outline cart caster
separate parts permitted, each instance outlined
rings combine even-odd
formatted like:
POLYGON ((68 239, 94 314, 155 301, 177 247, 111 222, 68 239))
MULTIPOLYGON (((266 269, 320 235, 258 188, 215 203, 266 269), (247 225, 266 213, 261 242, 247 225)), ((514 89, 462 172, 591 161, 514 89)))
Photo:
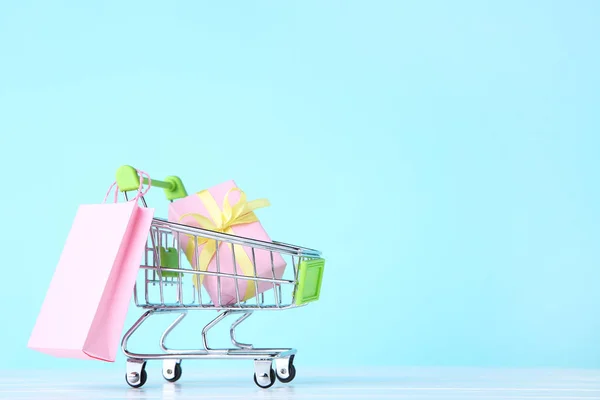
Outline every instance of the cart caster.
POLYGON ((274 384, 276 379, 275 376, 275 370, 271 369, 269 374, 264 374, 258 377, 256 373, 254 375, 254 381, 256 385, 264 389, 270 388, 274 384))
POLYGON ((255 384, 261 388, 266 389, 272 386, 275 382, 276 378, 274 369, 272 367, 272 362, 269 360, 255 360, 255 367, 254 380, 255 384))
POLYGON ((171 359, 163 361, 163 375, 164 379, 168 381, 173 383, 177 381, 181 378, 182 374, 181 360, 172 360, 171 359))
POLYGON ((276 369, 277 378, 280 382, 285 383, 290 383, 294 379, 296 375, 296 371, 295 367, 293 363, 295 355, 290 356, 292 357, 286 358, 277 359, 275 360, 277 371, 276 369))
POLYGON ((133 388, 140 388, 146 383, 147 379, 147 374, 145 368, 146 362, 139 360, 127 360, 127 372, 125 377, 127 384, 133 388))

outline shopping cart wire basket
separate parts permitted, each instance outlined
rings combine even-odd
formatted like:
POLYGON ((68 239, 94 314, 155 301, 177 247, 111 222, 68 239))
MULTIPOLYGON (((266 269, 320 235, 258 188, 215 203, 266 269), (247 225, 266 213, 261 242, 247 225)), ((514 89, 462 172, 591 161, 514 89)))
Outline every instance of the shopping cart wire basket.
MULTIPOLYGON (((143 386, 147 379, 146 362, 152 360, 163 360, 162 375, 168 382, 176 382, 182 375, 182 359, 245 359, 254 360, 254 382, 261 388, 271 387, 277 378, 280 382, 289 383, 294 379, 296 372, 294 361, 296 350, 292 348, 257 348, 250 344, 238 342, 235 334, 236 328, 256 311, 279 311, 304 306, 319 299, 324 268, 324 261, 319 251, 299 246, 278 242, 267 242, 198 228, 154 217, 149 233, 139 277, 134 288, 133 296, 135 305, 146 310, 124 335, 121 348, 127 359, 126 382, 135 389, 143 386), (253 257, 256 251, 270 252, 273 273, 271 277, 256 274, 256 260, 252 257, 254 276, 220 272, 220 246, 223 242, 234 250, 237 245, 251 250, 253 257), (218 315, 201 330, 203 348, 198 349, 174 349, 166 346, 166 342, 169 335, 186 316, 189 310, 213 310, 218 315), (179 313, 174 321, 159 337, 160 353, 135 353, 128 349, 129 339, 151 316, 166 313, 179 313), (192 241, 197 260, 199 238, 203 242, 214 241, 217 249, 215 255, 216 271, 200 271, 184 264, 186 260, 181 243, 182 237, 192 241), (208 345, 207 333, 231 314, 236 317, 229 331, 232 348, 213 348, 208 345), (200 285, 194 285, 194 276, 216 276, 218 299, 215 304, 200 285), (237 284, 243 280, 256 287, 257 294, 259 282, 271 284, 273 288, 244 301, 237 284), (235 281, 236 301, 221 305, 221 283, 225 280, 235 281), (277 278, 272 260, 274 254, 279 254, 289 263, 283 278, 277 278)), ((117 185, 126 198, 129 192, 138 190, 140 183, 136 169, 130 166, 122 166, 117 172, 117 185)), ((172 176, 162 181, 152 179, 151 186, 163 188, 169 202, 188 196, 180 178, 172 176)), ((227 256, 232 256, 235 266, 235 250, 227 256)), ((141 197, 142 204, 147 207, 145 199, 141 197)), ((147 178, 141 178, 147 184, 147 178)))

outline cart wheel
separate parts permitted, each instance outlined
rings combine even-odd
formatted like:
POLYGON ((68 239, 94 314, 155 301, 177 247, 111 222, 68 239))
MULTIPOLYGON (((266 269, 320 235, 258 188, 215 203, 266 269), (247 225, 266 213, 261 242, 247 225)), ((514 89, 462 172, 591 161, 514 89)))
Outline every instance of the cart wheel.
POLYGON ((256 385, 264 389, 266 389, 274 385, 276 379, 275 374, 275 372, 271 367, 269 375, 265 374, 257 378, 256 372, 254 375, 254 381, 256 385))
POLYGON ((143 386, 146 382, 147 380, 147 374, 145 370, 145 363, 143 367, 140 374, 134 373, 127 374, 125 375, 126 381, 131 388, 139 388, 143 386))
POLYGON ((168 382, 172 382, 173 383, 177 381, 181 378, 182 374, 182 368, 180 363, 176 363, 174 369, 174 374, 173 376, 169 378, 169 377, 163 375, 163 376, 168 382))
POLYGON ((296 371, 295 367, 293 363, 295 355, 293 355, 288 359, 287 365, 281 365, 278 359, 276 362, 277 368, 277 372, 276 370, 278 380, 283 383, 290 383, 294 379, 296 375, 296 371))

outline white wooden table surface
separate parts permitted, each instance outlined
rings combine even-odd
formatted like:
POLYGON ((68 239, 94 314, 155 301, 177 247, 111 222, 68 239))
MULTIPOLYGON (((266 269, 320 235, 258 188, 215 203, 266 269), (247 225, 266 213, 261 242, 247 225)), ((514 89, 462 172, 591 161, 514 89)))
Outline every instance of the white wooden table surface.
POLYGON ((21 400, 28 399, 212 399, 391 399, 395 398, 416 399, 600 399, 600 370, 513 369, 410 368, 356 368, 333 371, 322 369, 298 369, 297 379, 286 385, 277 382, 272 388, 266 390, 256 387, 252 379, 252 370, 210 370, 191 365, 183 370, 183 377, 175 384, 164 382, 158 365, 152 366, 147 367, 148 381, 142 389, 130 389, 124 381, 124 370, 116 369, 112 370, 54 371, 24 370, 3 371, 0 375, 0 398, 21 400))

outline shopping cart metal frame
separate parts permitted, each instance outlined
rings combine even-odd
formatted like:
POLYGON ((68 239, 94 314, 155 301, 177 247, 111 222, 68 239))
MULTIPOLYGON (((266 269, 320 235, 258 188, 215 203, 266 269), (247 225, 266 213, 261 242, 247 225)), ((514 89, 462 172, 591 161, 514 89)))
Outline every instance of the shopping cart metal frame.
MULTIPOLYGON (((270 388, 277 378, 281 383, 290 383, 297 373, 293 362, 297 351, 293 348, 257 348, 250 344, 239 342, 236 338, 236 328, 256 311, 280 311, 304 306, 319 299, 324 263, 320 251, 280 242, 268 242, 202 229, 157 218, 153 218, 142 264, 140 270, 143 275, 143 285, 135 284, 133 296, 135 305, 145 311, 124 335, 121 342, 122 351, 127 358, 126 382, 132 387, 139 388, 147 381, 146 361, 163 360, 162 372, 165 380, 175 382, 182 377, 181 361, 191 359, 245 359, 254 360, 254 381, 260 388, 270 388), (206 310, 218 311, 218 315, 203 327, 201 334, 203 347, 199 349, 174 349, 167 346, 166 341, 173 330, 182 322, 189 311, 206 310), (135 353, 128 348, 129 341, 136 331, 153 315, 179 314, 161 335, 159 342, 161 353, 135 353), (216 272, 182 268, 182 250, 180 246, 182 234, 193 241, 198 256, 198 238, 214 240, 216 244, 216 272), (254 276, 235 274, 220 273, 219 247, 223 243, 252 249, 254 276), (274 267, 272 277, 257 276, 254 254, 257 250, 270 252, 272 261, 274 252, 292 259, 293 279, 276 279, 274 267), (229 330, 232 348, 214 348, 209 345, 207 335, 209 331, 230 316, 236 317, 229 330), (215 305, 202 291, 201 287, 186 288, 185 281, 191 281, 194 275, 217 276, 219 302, 215 305), (240 296, 237 284, 241 279, 257 286, 259 281, 273 284, 273 301, 265 300, 265 292, 245 301, 240 296), (235 279, 236 301, 232 304, 221 304, 220 279, 235 279), (166 266, 161 259, 161 250, 169 243, 177 250, 177 267, 166 266), (168 285, 175 291, 175 301, 166 301, 168 285), (184 295, 192 289, 193 299, 186 303, 184 295), (152 295, 158 290, 159 300, 153 300, 152 295), (143 297, 139 292, 139 286, 143 286, 143 297)), ((117 185, 127 198, 127 192, 138 189, 140 181, 136 170, 129 166, 122 166, 117 173, 117 185)), ((164 181, 151 180, 152 186, 163 187, 169 201, 187 196, 179 177, 170 177, 164 181)), ((147 207, 145 199, 141 197, 142 204, 147 207)), ((234 266, 236 252, 232 252, 234 266)))

